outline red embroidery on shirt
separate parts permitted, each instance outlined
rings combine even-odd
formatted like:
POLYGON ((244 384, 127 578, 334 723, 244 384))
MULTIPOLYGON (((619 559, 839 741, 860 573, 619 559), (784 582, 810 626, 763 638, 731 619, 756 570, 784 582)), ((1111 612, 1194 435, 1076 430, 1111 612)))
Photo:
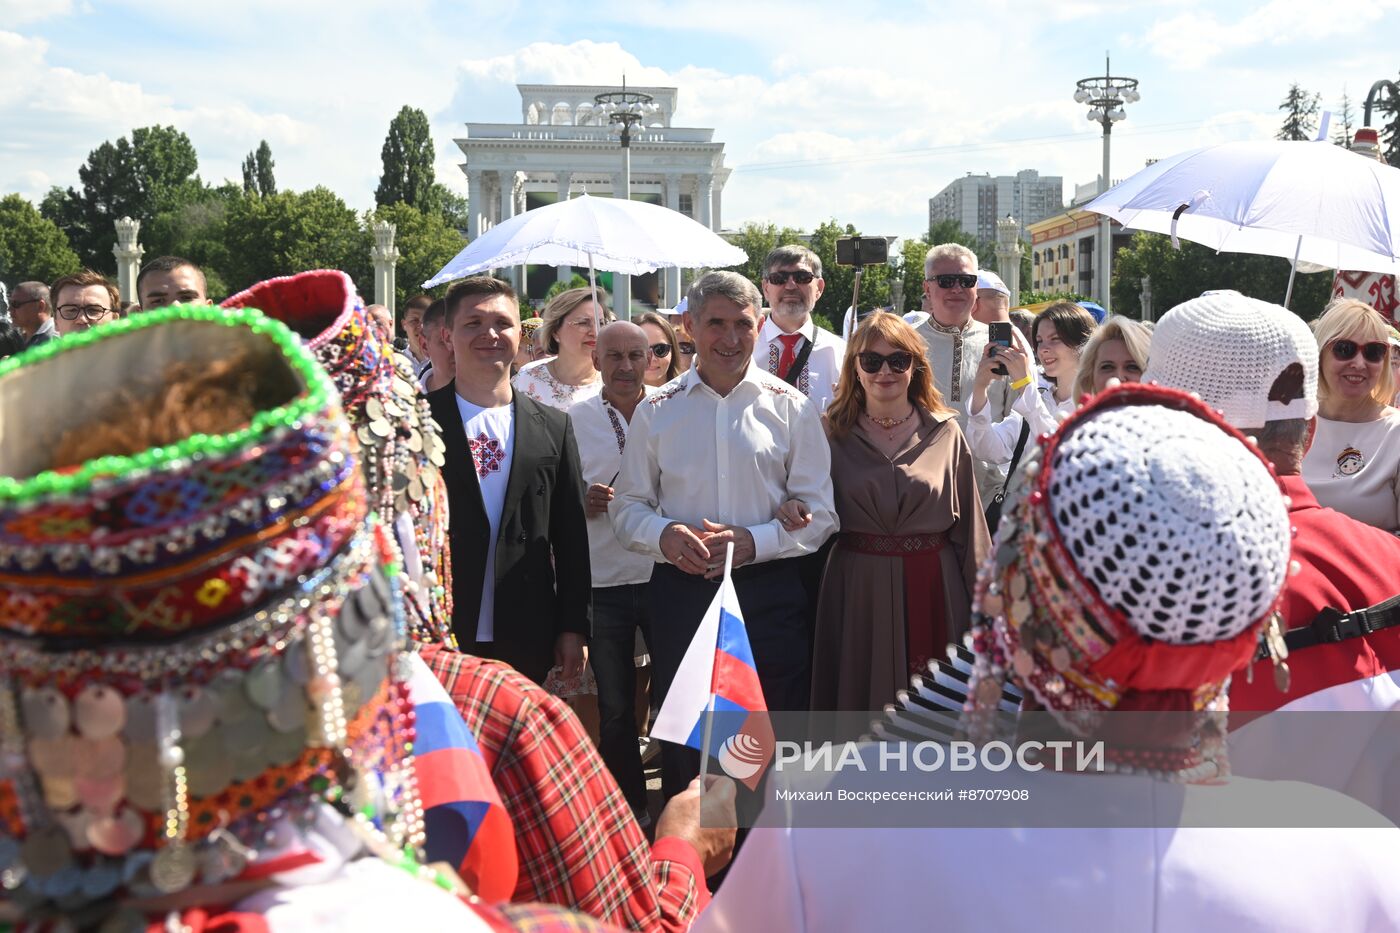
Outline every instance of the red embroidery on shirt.
POLYGON ((505 454, 501 445, 495 438, 490 438, 483 433, 479 433, 477 437, 469 440, 470 449, 479 477, 484 479, 490 473, 500 471, 505 454))

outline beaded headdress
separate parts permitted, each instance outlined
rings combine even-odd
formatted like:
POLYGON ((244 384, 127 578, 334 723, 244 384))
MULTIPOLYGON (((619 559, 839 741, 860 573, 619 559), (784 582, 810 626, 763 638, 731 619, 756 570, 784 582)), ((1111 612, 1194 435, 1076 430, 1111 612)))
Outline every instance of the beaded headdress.
POLYGON ((250 855, 266 846, 270 814, 312 820, 319 800, 345 798, 372 810, 393 843, 421 842, 421 813, 405 744, 412 739, 412 713, 396 652, 405 625, 392 540, 367 518, 364 482, 336 388, 294 333, 255 311, 174 305, 68 337, 0 363, 0 879, 6 898, 30 915, 76 911, 122 891, 139 898, 239 877, 250 855), (248 426, 217 436, 197 434, 164 446, 50 470, 57 439, 89 426, 93 410, 54 399, 100 399, 161 378, 171 365, 200 367, 236 357, 256 372, 259 402, 248 426))
POLYGON ((358 438, 372 511, 398 532, 407 565, 404 584, 411 635, 419 642, 443 642, 456 647, 451 631, 451 585, 446 513, 446 492, 439 470, 444 461, 445 445, 408 362, 395 352, 388 336, 375 327, 352 281, 343 271, 315 270, 291 276, 269 279, 226 299, 223 308, 253 307, 291 327, 300 336, 337 385, 345 412, 358 438))
MULTIPOLYGON (((1228 677, 1254 659, 1262 631, 1281 642, 1275 609, 1289 566, 1291 532, 1282 490, 1266 459, 1216 414, 1187 394, 1154 386, 1126 385, 1108 390, 1070 417, 1055 434, 1042 438, 1013 485, 993 553, 979 573, 974 613, 974 664, 968 708, 968 732, 986 739, 1006 679, 1014 679, 1075 736, 1099 735, 1108 710, 1205 714, 1225 711, 1228 677)), ((1204 750, 1196 748, 1162 770, 1179 770, 1200 765, 1204 750)))

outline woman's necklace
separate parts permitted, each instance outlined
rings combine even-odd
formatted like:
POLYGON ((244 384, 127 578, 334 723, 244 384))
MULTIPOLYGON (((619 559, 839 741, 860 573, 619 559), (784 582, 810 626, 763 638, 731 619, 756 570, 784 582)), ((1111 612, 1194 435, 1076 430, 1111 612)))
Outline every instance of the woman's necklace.
POLYGON ((916 410, 912 407, 905 416, 898 418, 890 418, 875 416, 863 411, 864 416, 873 424, 888 432, 887 439, 892 441, 895 437, 895 429, 911 419, 916 410))

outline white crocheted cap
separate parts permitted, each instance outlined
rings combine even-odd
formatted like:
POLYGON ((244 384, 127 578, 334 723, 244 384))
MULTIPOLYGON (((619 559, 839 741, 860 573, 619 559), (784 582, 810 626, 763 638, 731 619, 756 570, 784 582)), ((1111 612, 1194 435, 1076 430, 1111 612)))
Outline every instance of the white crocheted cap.
POLYGON ((1278 485, 1260 458, 1239 440, 1192 413, 1159 406, 1135 405, 1109 408, 1075 426, 1058 444, 1048 475, 1048 505, 1061 538, 1083 576, 1092 583, 1103 600, 1120 611, 1141 636, 1177 644, 1200 644, 1234 637, 1267 614, 1285 582, 1290 555, 1291 527, 1278 485))
POLYGON ((1308 326, 1296 315, 1277 305, 1251 298, 1234 291, 1212 291, 1177 306, 1163 316, 1153 332, 1148 364, 1142 380, 1198 394, 1206 404, 1220 411, 1227 422, 1238 428, 1261 428, 1269 421, 1311 418, 1317 414, 1318 347, 1308 326), (1301 368, 1284 374, 1293 365, 1301 368))

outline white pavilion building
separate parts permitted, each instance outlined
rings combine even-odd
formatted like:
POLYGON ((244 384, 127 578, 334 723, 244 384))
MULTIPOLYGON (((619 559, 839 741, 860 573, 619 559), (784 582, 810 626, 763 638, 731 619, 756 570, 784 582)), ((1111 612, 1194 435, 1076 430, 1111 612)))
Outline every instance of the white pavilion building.
MULTIPOLYGON (((461 166, 469 182, 469 236, 473 239, 491 226, 518 213, 586 191, 590 196, 615 196, 623 188, 623 155, 619 139, 609 132, 607 112, 595 106, 594 95, 621 89, 609 86, 517 85, 521 95, 521 123, 466 123, 466 136, 455 140, 467 160, 461 166)), ((720 230, 722 191, 731 170, 724 166, 724 144, 713 140, 714 129, 673 126, 678 90, 664 87, 627 87, 651 95, 659 108, 645 127, 633 133, 631 148, 631 198, 660 204, 684 213, 715 231, 720 230)), ((656 274, 633 277, 633 303, 673 307, 682 296, 680 270, 669 269, 659 282, 656 274)), ((555 279, 567 281, 577 269, 530 266, 522 283, 518 269, 510 277, 533 298, 540 298, 555 279)))

